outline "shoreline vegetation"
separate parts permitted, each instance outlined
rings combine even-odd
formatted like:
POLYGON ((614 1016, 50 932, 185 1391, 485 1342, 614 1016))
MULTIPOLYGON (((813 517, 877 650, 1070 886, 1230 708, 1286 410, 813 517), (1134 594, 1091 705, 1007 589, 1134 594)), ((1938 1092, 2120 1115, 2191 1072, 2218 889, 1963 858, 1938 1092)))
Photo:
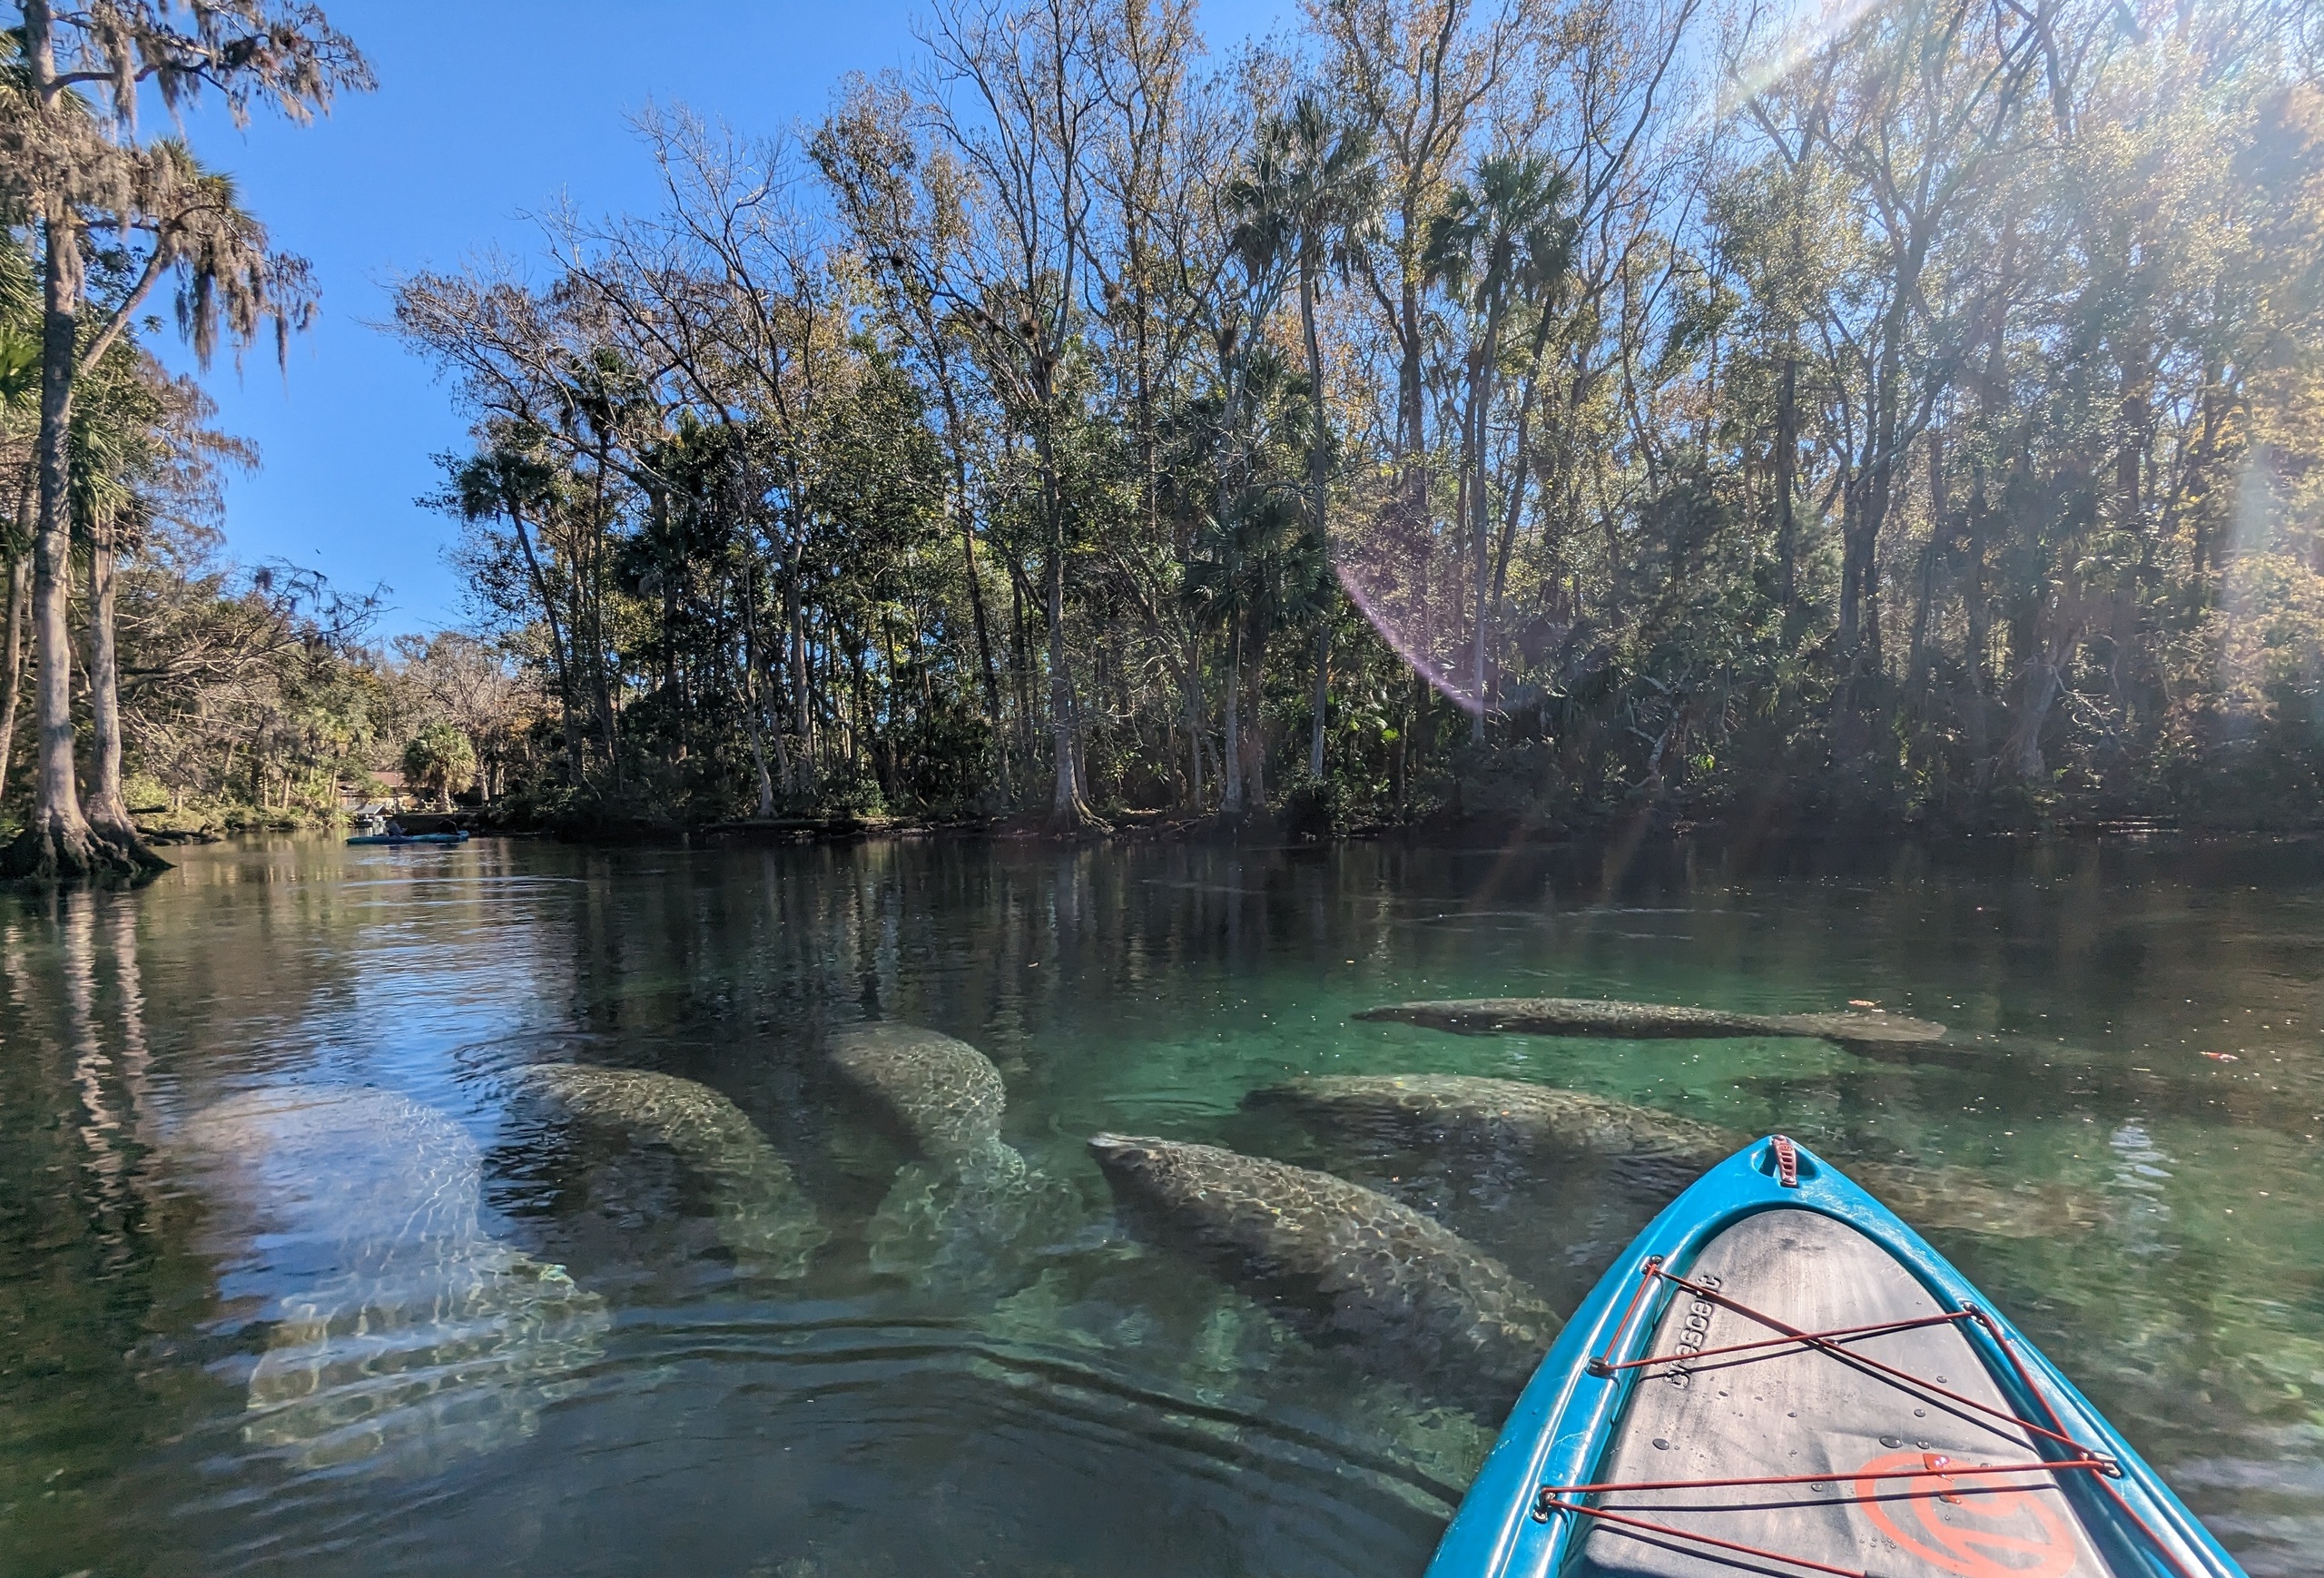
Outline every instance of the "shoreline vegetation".
POLYGON ((438 374, 472 426, 434 494, 471 595, 467 630, 379 641, 379 602, 282 567, 233 567, 216 537, 218 469, 252 459, 143 348, 143 306, 167 281, 198 350, 308 322, 312 282, 192 153, 127 120, 140 81, 303 117, 370 82, 359 54, 310 8, 241 0, 221 11, 268 49, 168 35, 168 6, 132 5, 158 33, 103 34, 24 0, 32 48, 0 118, 19 148, 0 283, 13 499, 0 792, 8 873, 51 881, 152 870, 126 808, 300 819, 383 789, 570 837, 770 836, 943 825, 1062 837, 1212 828, 1312 841, 1403 826, 1540 838, 1689 827, 1922 835, 2125 826, 2273 832, 2324 825, 2324 42, 2301 6, 1903 0, 1797 34, 1688 0, 1315 0, 1285 35, 1214 50, 1185 0, 937 0, 908 68, 834 84, 826 113, 784 129, 649 103, 632 118, 662 197, 639 214, 547 213, 535 255, 400 277, 390 330, 438 374), (10 774, 19 700, 37 760, 10 774))

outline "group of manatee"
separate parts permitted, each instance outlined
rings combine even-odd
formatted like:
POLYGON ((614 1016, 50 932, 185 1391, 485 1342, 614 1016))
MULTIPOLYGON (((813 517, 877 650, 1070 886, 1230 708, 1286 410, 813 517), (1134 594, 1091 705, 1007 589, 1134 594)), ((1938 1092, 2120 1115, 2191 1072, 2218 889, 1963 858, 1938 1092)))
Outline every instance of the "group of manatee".
MULTIPOLYGON (((474 1445, 531 1430, 537 1413, 596 1356, 610 1319, 602 1297, 486 1230, 479 1149, 454 1119, 387 1090, 342 1086, 276 1088, 227 1099, 188 1124, 191 1149, 231 1178, 222 1190, 299 1290, 279 1297, 265 1351, 249 1378, 245 1440, 312 1467, 474 1445)), ((1491 1415, 1506 1406, 1558 1331, 1561 1317, 1508 1267, 1438 1221, 1376 1190, 1329 1173, 1207 1144, 1100 1132, 1087 1142, 1124 1228, 1135 1240, 1190 1260, 1317 1339, 1358 1345, 1375 1363, 1491 1415)), ((1082 1214, 1077 1190, 1045 1175, 1001 1137, 1008 1094, 997 1066, 968 1042, 921 1026, 880 1021, 842 1029, 830 1039, 827 1070, 910 1154, 881 1213, 922 1220, 938 1270, 970 1271, 1064 1234, 1082 1214)), ((1312 1131, 1462 1157, 1519 1158, 1546 1172, 1586 1161, 1635 1198, 1667 1200, 1747 1137, 1601 1096, 1503 1080, 1419 1074, 1300 1078, 1247 1092, 1246 1110, 1288 1114, 1312 1131)), ((511 1110, 549 1134, 606 1129, 667 1149, 708 1193, 715 1232, 741 1272, 783 1279, 802 1276, 830 1235, 783 1156, 735 1103, 696 1081, 656 1072, 550 1062, 506 1074, 511 1110)), ((1852 1047, 1928 1040, 1943 1029, 1886 1015, 1738 1016, 1638 1004, 1511 1000, 1394 1005, 1362 1014, 1462 1031, 1611 1036, 1808 1035, 1852 1047)), ((1922 1225, 2008 1235, 2054 1232, 2060 1206, 2001 1190, 1971 1176, 1862 1163, 1855 1176, 1922 1225)))

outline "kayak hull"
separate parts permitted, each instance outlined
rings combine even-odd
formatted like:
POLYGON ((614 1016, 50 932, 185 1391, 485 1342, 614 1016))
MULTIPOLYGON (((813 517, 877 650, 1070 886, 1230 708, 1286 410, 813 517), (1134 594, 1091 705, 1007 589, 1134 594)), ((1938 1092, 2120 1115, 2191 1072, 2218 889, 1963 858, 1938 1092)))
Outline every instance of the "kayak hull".
POLYGON ((346 841, 350 846, 389 846, 412 844, 452 845, 468 842, 469 834, 464 832, 454 833, 434 833, 402 835, 386 833, 352 836, 346 841))
MULTIPOLYGON (((2048 1567, 2056 1573, 2136 1575, 2136 1578, 2244 1578, 2241 1570, 2098 1411, 1982 1294, 1914 1230, 1827 1163, 1793 1146, 1792 1182, 1785 1182, 1780 1149, 1790 1142, 1761 1139, 1705 1174, 1652 1221, 1614 1264, 1567 1325, 1519 1400, 1438 1548, 1427 1578, 1551 1578, 1600 1565, 1610 1543, 1656 1552, 1638 1571, 1783 1573, 1865 1570, 2004 1578, 2048 1567), (1974 1537, 1947 1546, 1937 1541, 1935 1560, 1896 1567, 1896 1545, 1864 1549, 1856 1563, 1831 1562, 1829 1546, 1775 1546, 1748 1534, 1742 1542, 1757 1550, 1785 1548, 1828 1566, 1722 1554, 1690 1542, 1659 1538, 1610 1541, 1610 1520, 1562 1508, 1604 1505, 1613 1495, 1560 1495, 1562 1506, 1541 1515, 1543 1486, 1636 1484, 1640 1433, 1630 1428, 1666 1401, 1636 1388, 1669 1380, 1681 1367, 1639 1361, 1670 1353, 1666 1339, 1679 1301, 1697 1298, 1649 1264, 1689 1278, 1724 1236, 1767 1211, 1804 1212, 1835 1226, 1820 1236, 1856 1242, 1859 1237, 1886 1254, 1914 1295, 1940 1315, 1958 1317, 1941 1329, 1974 1353, 1983 1376, 1954 1377, 1954 1385, 1970 1393, 1991 1387, 2011 1413, 2033 1422, 2055 1419, 2062 1434, 2118 1465, 2118 1474, 2060 1472, 2038 1476, 2053 1482, 2071 1516, 2073 1555, 2062 1546, 2049 1563, 2030 1547, 1974 1537)), ((1907 1509, 1931 1503, 1896 1496, 1900 1471, 1907 1484, 1929 1484, 1915 1465, 1864 1482, 1888 1528, 1907 1509)), ((1762 1456, 1727 1474, 1780 1475, 1796 1466, 1782 1453, 1786 1419, 1770 1417, 1762 1456)), ((1699 1480, 1706 1469, 1679 1452, 1644 1455, 1669 1465, 1669 1477, 1699 1480)), ((1758 1502, 1831 1494, 1831 1483, 1752 1493, 1758 1502)), ((2059 1462, 2077 1455, 2072 1446, 2025 1436, 2041 1462, 2059 1462)), ((1668 1526, 1706 1528, 1712 1524, 1659 1513, 1642 1514, 1668 1526)), ((1731 1327, 1721 1344, 1743 1339, 1731 1327)))

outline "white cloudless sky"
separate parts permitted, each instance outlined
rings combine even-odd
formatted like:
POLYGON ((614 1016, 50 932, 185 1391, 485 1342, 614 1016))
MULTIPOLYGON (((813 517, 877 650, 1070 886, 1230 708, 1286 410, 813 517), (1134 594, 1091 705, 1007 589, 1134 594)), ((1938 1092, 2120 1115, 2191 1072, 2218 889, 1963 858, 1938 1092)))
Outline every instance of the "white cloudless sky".
MULTIPOLYGON (((625 120, 649 99, 682 103, 748 133, 770 133, 822 115, 843 74, 909 66, 920 51, 911 29, 926 6, 900 0, 658 0, 650 6, 598 0, 325 0, 328 15, 371 59, 379 90, 340 101, 330 116, 302 128, 261 115, 241 132, 212 105, 188 120, 191 141, 205 162, 231 172, 279 246, 311 261, 323 295, 320 321, 291 345, 287 375, 277 370, 271 342, 253 348, 240 369, 225 355, 203 376, 225 429, 256 441, 263 464, 227 487, 227 551, 245 563, 280 558, 320 570, 343 589, 389 588, 380 634, 458 626, 466 617, 460 578, 443 557, 455 527, 415 502, 438 483, 431 456, 464 446, 468 421, 428 368, 383 330, 393 278, 493 250, 517 256, 534 250, 537 232, 527 217, 566 196, 586 213, 640 208, 653 202, 652 170, 625 120)), ((1291 22, 1296 0, 1207 0, 1203 25, 1216 52, 1291 22)), ((166 360, 190 368, 190 358, 157 339, 166 360)))

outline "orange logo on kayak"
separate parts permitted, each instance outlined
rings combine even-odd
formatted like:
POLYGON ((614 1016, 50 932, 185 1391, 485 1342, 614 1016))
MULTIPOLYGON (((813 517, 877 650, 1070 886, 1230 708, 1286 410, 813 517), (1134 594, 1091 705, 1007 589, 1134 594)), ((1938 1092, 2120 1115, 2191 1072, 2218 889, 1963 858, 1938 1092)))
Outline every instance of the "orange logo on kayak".
POLYGON ((1940 1472, 1951 1460, 1934 1455, 1903 1450, 1873 1459, 1856 1473, 1854 1494, 1877 1529, 1907 1552, 1959 1578, 2062 1578, 2074 1564, 2078 1550, 2064 1519, 2034 1491, 1978 1489, 1979 1475, 1960 1481, 1940 1472))

